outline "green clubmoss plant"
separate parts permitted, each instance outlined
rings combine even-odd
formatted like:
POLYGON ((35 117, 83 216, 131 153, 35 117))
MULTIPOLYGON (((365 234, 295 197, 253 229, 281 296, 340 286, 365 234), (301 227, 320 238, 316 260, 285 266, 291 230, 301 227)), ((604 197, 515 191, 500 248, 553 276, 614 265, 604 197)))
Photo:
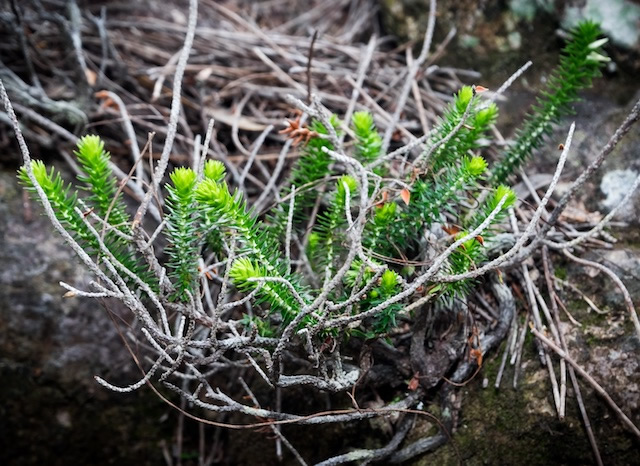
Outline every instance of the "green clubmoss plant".
POLYGON ((531 110, 528 117, 518 131, 515 141, 501 158, 499 162, 492 170, 490 182, 495 185, 503 182, 523 164, 541 144, 545 135, 550 134, 554 125, 562 117, 572 112, 571 104, 578 100, 578 92, 591 85, 592 80, 600 75, 600 70, 610 59, 603 53, 602 46, 607 43, 607 38, 601 38, 602 33, 598 24, 590 21, 586 21, 577 25, 571 32, 569 41, 563 50, 560 62, 550 76, 537 104, 531 110))
MULTIPOLYGON (((159 382, 192 404, 218 414, 236 413, 296 423, 330 423, 371 417, 375 410, 359 408, 356 390, 392 375, 379 384, 403 395, 378 413, 406 410, 400 426, 410 426, 416 401, 451 377, 444 391, 467 382, 487 351, 498 346, 515 323, 515 300, 500 271, 508 265, 521 265, 523 251, 543 240, 546 248, 570 247, 573 243, 559 243, 538 234, 545 209, 559 181, 576 125, 571 125, 555 173, 541 201, 520 230, 515 212, 527 208, 507 183, 576 100, 579 90, 588 86, 605 61, 599 29, 594 23, 583 23, 575 29, 538 105, 534 107, 499 162, 491 164, 491 128, 497 121, 498 107, 481 86, 461 86, 429 133, 384 151, 395 127, 384 114, 350 110, 357 107, 356 94, 342 122, 310 92, 308 104, 289 96, 288 101, 307 114, 309 126, 292 119, 281 133, 299 143, 299 157, 286 177, 278 174, 244 192, 234 187, 234 169, 228 179, 223 162, 199 159, 199 150, 194 151, 193 168, 174 168, 165 181, 180 103, 178 82, 165 148, 132 222, 119 183, 113 175, 104 142, 97 136, 81 137, 75 152, 82 170, 78 190, 63 182, 60 174, 31 159, 3 85, 2 96, 19 141, 25 164, 18 174, 21 181, 41 201, 52 223, 97 277, 90 292, 63 285, 75 295, 118 299, 133 313, 140 328, 140 340, 156 355, 141 380, 122 388, 98 378, 100 384, 120 392, 136 391, 160 371, 159 382), (238 382, 238 373, 253 370, 265 389, 312 388, 325 392, 349 393, 356 409, 346 412, 300 416, 258 406, 257 399, 241 377, 241 385, 253 400, 247 404, 221 390, 238 382), (498 316, 480 331, 468 308, 479 289, 494 296, 498 316), (164 199, 157 208, 164 214, 151 234, 144 216, 152 199, 164 199), (372 370, 372 351, 381 360, 393 361, 384 371, 372 370), (408 377, 409 394, 396 383, 408 377), (384 139, 377 129, 387 125, 384 139)), ((380 450, 358 451, 358 460, 401 460, 405 457, 377 456, 380 450)), ((443 412, 452 413, 451 402, 446 400, 443 412)), ((539 314, 534 313, 537 329, 542 330, 539 314)), ((378 391, 370 391, 370 401, 379 398, 378 391)), ((354 459, 346 455, 329 464, 354 459)), ((294 144, 286 142, 281 156, 294 144)), ((189 46, 180 61, 185 65, 189 46)), ((267 137, 266 129, 255 151, 267 137)))

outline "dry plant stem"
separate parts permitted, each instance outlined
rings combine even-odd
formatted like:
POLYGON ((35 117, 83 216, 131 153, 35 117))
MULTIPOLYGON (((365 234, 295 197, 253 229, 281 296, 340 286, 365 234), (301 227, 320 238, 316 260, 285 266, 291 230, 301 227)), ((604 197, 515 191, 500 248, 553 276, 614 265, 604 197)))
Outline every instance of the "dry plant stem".
POLYGON ((572 317, 565 305, 561 299, 556 293, 554 296, 556 302, 562 309, 567 317, 571 322, 572 324, 577 326, 580 327, 583 325, 572 317))
POLYGON ((492 305, 490 305, 481 293, 476 293, 475 297, 480 304, 484 309, 493 319, 498 320, 499 316, 497 312, 492 305))
MULTIPOLYGON (((424 65, 427 69, 426 72, 427 77, 429 75, 434 62, 438 60, 445 52, 446 48, 455 37, 457 34, 457 28, 453 25, 446 36, 427 60, 424 65)), ((471 77, 480 77, 480 73, 473 70, 464 70, 462 74, 471 77)), ((451 76, 455 76, 455 68, 446 67, 444 70, 451 76)), ((459 79, 455 78, 456 79, 458 87, 461 83, 459 79)))
POLYGON ((637 121, 640 119, 640 101, 639 99, 623 122, 617 129, 613 135, 594 160, 572 185, 568 191, 564 194, 550 215, 549 222, 549 226, 543 227, 543 234, 555 224, 571 199, 601 165, 617 144, 637 121))
POLYGON ((509 354, 509 350, 513 345, 516 340, 517 336, 517 324, 516 319, 514 314, 509 335, 505 343, 505 346, 498 373, 494 384, 494 388, 499 389, 509 354))
MULTIPOLYGON (((556 344, 561 345, 560 329, 559 329, 558 325, 552 316, 546 303, 540 292, 536 286, 532 284, 532 289, 535 295, 535 297, 542 310, 556 344)), ((560 420, 564 419, 565 415, 566 401, 566 364, 564 360, 560 360, 560 387, 558 405, 558 415, 560 420)), ((551 302, 555 304, 555 299, 551 302)))
POLYGON ((76 105, 68 102, 54 100, 45 95, 39 95, 38 89, 28 85, 23 81, 14 73, 0 60, 0 77, 15 95, 14 98, 23 103, 63 117, 70 122, 79 123, 87 123, 87 116, 76 105))
POLYGON ((274 127, 273 125, 269 125, 259 136, 254 143, 252 150, 248 153, 248 157, 247 161, 238 181, 238 189, 241 191, 245 191, 244 182, 255 159, 266 138, 273 129, 274 127))
MULTIPOLYGON (((166 270, 160 264, 154 253, 152 247, 153 241, 149 240, 145 241, 142 233, 146 234, 143 229, 134 229, 132 238, 150 268, 155 274, 159 278, 159 282, 165 290, 171 290, 172 286, 169 279, 166 275, 166 270)), ((139 166, 142 159, 142 155, 134 164, 127 175, 119 184, 116 193, 105 214, 105 219, 100 221, 103 225, 101 232, 100 242, 103 241, 105 232, 108 226, 106 223, 118 197, 122 191, 125 183, 130 180, 134 170, 139 166)), ((151 146, 154 133, 150 133, 146 144, 143 149, 142 154, 144 154, 148 149, 151 154, 151 146)), ((156 235, 161 231, 161 227, 165 221, 158 217, 160 225, 153 234, 156 235)), ((152 206, 156 212, 158 212, 154 205, 152 206)))
POLYGON ((247 103, 253 96, 253 92, 248 92, 240 101, 235 107, 233 113, 233 119, 231 132, 231 136, 234 143, 236 147, 240 152, 246 156, 250 156, 250 152, 244 147, 239 138, 238 132, 239 128, 239 122, 242 115, 242 111, 247 103))
MULTIPOLYGON (((367 70, 372 59, 376 46, 377 40, 376 36, 372 36, 358 65, 357 76, 356 80, 357 86, 353 86, 351 93, 351 97, 343 120, 348 124, 351 120, 359 95, 359 90, 362 86, 365 79, 367 70)), ((346 131, 339 136, 339 142, 342 144, 346 135, 346 131)))
POLYGON ((591 426, 591 423, 586 410, 575 371, 573 367, 569 367, 569 373, 572 384, 585 429, 591 446, 595 461, 598 466, 603 466, 603 462, 593 430, 591 426))
POLYGON ((75 0, 71 0, 67 5, 69 11, 70 21, 68 22, 64 21, 65 27, 69 29, 69 33, 78 64, 78 83, 82 90, 86 92, 88 88, 87 75, 87 68, 82 47, 82 41, 80 32, 82 20, 81 13, 75 0))
POLYGON ((150 100, 154 102, 158 100, 163 89, 165 80, 167 76, 170 71, 170 68, 174 67, 176 63, 179 58, 180 53, 178 52, 173 54, 165 64, 158 70, 154 70, 152 75, 157 75, 154 85, 150 100))
POLYGON ((217 9, 223 14, 255 34, 263 40, 291 65, 295 64, 289 57, 286 51, 259 28, 253 24, 245 20, 239 15, 230 10, 216 1, 212 0, 204 0, 205 3, 217 9))
POLYGON ((330 466, 355 462, 362 462, 358 464, 367 464, 371 461, 380 461, 385 459, 395 452, 408 433, 414 422, 415 417, 409 415, 400 421, 400 425, 390 442, 385 446, 379 449, 363 450, 355 450, 345 454, 336 456, 319 463, 315 466, 330 466))
POLYGON ((193 146, 191 162, 191 167, 193 171, 197 174, 198 173, 200 157, 201 144, 201 140, 202 136, 199 134, 197 134, 194 139, 193 146))
MULTIPOLYGON (((560 403, 560 397, 558 384, 552 360, 550 356, 540 344, 538 349, 540 358, 547 367, 551 384, 555 408, 559 416, 561 412, 560 403)), ((539 329, 543 328, 542 322, 532 283, 527 266, 523 264, 522 268, 527 290, 527 295, 533 313, 533 317, 534 326, 539 329)))
POLYGON ((556 249, 571 248, 578 245, 586 240, 591 239, 597 234, 601 232, 605 226, 609 224, 610 220, 614 217, 621 207, 629 202, 640 184, 640 174, 635 179, 633 184, 627 191, 625 195, 615 207, 599 222, 590 230, 581 234, 572 240, 566 242, 560 243, 553 242, 549 240, 545 240, 545 244, 556 249))
POLYGON ((367 169, 370 170, 394 158, 402 156, 406 154, 426 141, 434 135, 434 130, 429 131, 431 132, 425 134, 419 138, 413 140, 402 147, 396 150, 385 155, 380 157, 366 166, 367 169))
MULTIPOLYGON (((546 284, 552 306, 553 317, 557 328, 559 332, 559 337, 562 350, 568 353, 568 349, 560 321, 559 312, 556 300, 557 296, 554 285, 553 279, 554 275, 553 270, 553 266, 550 259, 548 249, 543 246, 542 253, 543 267, 546 284)), ((603 462, 599 450, 582 397, 580 388, 573 367, 569 366, 569 373, 572 385, 587 434, 597 466, 602 466, 603 462)), ((561 358, 561 362, 566 361, 561 358)))
MULTIPOLYGON (((207 403, 182 390, 178 387, 165 383, 167 387, 183 396, 196 405, 217 412, 238 412, 246 415, 268 420, 268 421, 249 424, 228 424, 212 421, 185 413, 189 417, 203 423, 237 430, 244 429, 253 429, 265 426, 289 424, 310 425, 315 425, 357 421, 397 413, 403 413, 416 414, 435 419, 430 413, 407 408, 417 402, 417 395, 411 394, 401 401, 376 410, 371 408, 358 410, 348 409, 323 412, 302 416, 298 416, 265 409, 258 409, 240 404, 218 392, 209 393, 213 398, 223 400, 228 404, 224 406, 207 403)), ((176 407, 163 397, 162 398, 172 406, 176 407)), ((445 441, 447 437, 443 435, 445 441)))
POLYGON ((406 461, 419 455, 436 449, 447 442, 447 438, 444 434, 440 433, 433 436, 420 439, 408 446, 397 451, 389 458, 389 462, 393 464, 403 463, 406 461))
POLYGON ((100 10, 100 17, 89 15, 90 20, 93 22, 98 30, 101 43, 101 57, 99 70, 97 79, 97 83, 99 86, 103 84, 105 77, 105 73, 109 52, 108 34, 106 28, 106 6, 102 6, 100 10))
POLYGON ((259 48, 255 47, 253 51, 258 58, 265 64, 274 71, 276 75, 283 83, 288 85, 302 94, 306 94, 306 90, 303 86, 293 79, 286 73, 274 62, 259 48))
POLYGON ((82 219, 85 225, 90 232, 98 241, 101 251, 104 256, 102 259, 114 277, 125 296, 129 296, 132 301, 130 307, 133 311, 138 311, 136 315, 143 320, 148 327, 158 335, 161 335, 145 306, 141 302, 139 298, 134 298, 134 294, 127 286, 122 277, 116 269, 134 281, 140 289, 142 289, 157 308, 160 314, 161 320, 163 325, 164 335, 171 337, 171 333, 167 319, 167 314, 165 308, 160 302, 159 297, 152 291, 150 287, 137 276, 118 261, 110 250, 106 246, 100 235, 89 221, 83 216, 83 212, 80 208, 76 207, 76 211, 82 219))
POLYGON ((236 258, 236 236, 234 233, 230 239, 231 246, 229 249, 227 259, 227 264, 219 293, 216 307, 214 312, 218 317, 222 311, 221 307, 223 302, 227 295, 227 288, 230 284, 230 279, 229 279, 231 268, 228 264, 232 264, 236 258))
POLYGON ((465 123, 470 113, 473 103, 476 98, 475 91, 474 94, 467 104, 464 112, 460 120, 452 130, 444 137, 432 145, 426 150, 415 160, 414 164, 417 168, 422 169, 426 166, 435 150, 444 144, 445 144, 455 136, 465 123))
MULTIPOLYGON (((327 310, 332 312, 343 309, 357 302, 376 285, 377 281, 387 269, 386 267, 381 267, 374 275, 370 281, 365 284, 363 288, 351 295, 349 299, 338 303, 331 303, 329 300, 327 303, 327 310)), ((363 268, 365 267, 363 264, 363 268)), ((355 286, 354 289, 355 292, 355 286)))
POLYGON ((520 77, 533 63, 532 61, 528 61, 507 79, 494 94, 490 96, 489 102, 493 102, 505 92, 516 80, 520 78, 520 77))
MULTIPOLYGON (((274 367, 279 371, 279 365, 282 352, 286 348, 293 333, 299 324, 305 317, 313 312, 321 306, 325 301, 330 292, 340 283, 344 275, 349 269, 357 253, 357 248, 351 247, 343 265, 336 273, 333 279, 326 284, 321 292, 311 305, 304 307, 284 330, 276 348, 273 353, 274 367)), ((357 379, 357 374, 353 381, 354 383, 357 379)))
POLYGON ((14 106, 17 111, 23 115, 24 115, 38 124, 69 141, 75 144, 77 143, 78 139, 75 135, 59 125, 30 108, 15 102, 14 106))
POLYGON ((623 295, 625 303, 630 315, 630 318, 633 323, 638 338, 640 338, 640 322, 631 297, 626 287, 622 281, 612 270, 605 266, 596 262, 580 258, 577 257, 564 248, 563 251, 564 255, 575 262, 586 266, 594 268, 603 272, 612 279, 623 295))
POLYGON ((187 32, 174 76, 171 110, 168 124, 166 137, 160 159, 153 175, 152 185, 145 195, 136 213, 133 223, 134 229, 140 225, 154 194, 158 190, 167 168, 171 151, 176 134, 181 105, 180 100, 181 96, 182 80, 187 62, 193 42, 197 20, 198 0, 190 0, 189 5, 188 27, 187 32))
MULTIPOLYGON (((509 361, 511 365, 515 364, 515 356, 518 342, 518 338, 517 336, 520 330, 520 328, 518 324, 517 315, 514 315, 514 329, 516 333, 513 337, 513 338, 509 347, 508 350, 509 355, 513 358, 509 361)), ((526 315, 525 318, 529 318, 526 315)))
POLYGON ((513 388, 516 389, 518 384, 518 380, 520 373, 522 355, 524 347, 525 340, 527 327, 530 322, 530 317, 529 313, 527 313, 524 320, 516 351, 513 356, 511 362, 512 365, 515 365, 514 369, 513 388))
POLYGON ((197 170, 196 172, 200 181, 203 177, 204 167, 207 160, 207 155, 211 141, 215 120, 211 118, 208 124, 204 142, 200 153, 197 170))
MULTIPOLYGON (((300 454, 286 438, 281 432, 279 426, 275 425, 270 426, 276 436, 289 450, 294 456, 299 463, 304 466, 307 466, 307 464, 304 460, 300 454)), ((247 393, 250 398, 257 408, 261 408, 260 404, 254 394, 246 383, 242 377, 240 377, 239 381, 243 388, 247 393)))
MULTIPOLYGON (((492 279, 492 291, 499 304, 499 314, 498 323, 494 330, 483 338, 481 344, 481 352, 485 354, 496 346, 503 340, 516 313, 515 301, 509 287, 503 283, 494 275, 492 279)), ((418 455, 435 449, 447 441, 448 436, 445 431, 430 437, 421 438, 393 454, 389 459, 389 463, 402 463, 418 455)), ((450 430, 453 426, 455 408, 452 401, 454 385, 445 385, 442 396, 443 401, 441 410, 443 414, 445 427, 450 430)), ((476 368, 476 362, 464 362, 457 368, 452 376, 453 382, 463 382, 476 368)), ((462 462, 459 453, 457 458, 462 462)))
POLYGON ((427 59, 433 36, 435 26, 436 6, 436 0, 430 0, 428 24, 421 51, 418 57, 408 70, 407 77, 396 101, 396 107, 391 121, 384 134, 381 149, 381 153, 386 153, 390 143, 391 138, 401 114, 404 109, 412 84, 418 72, 427 59))
MULTIPOLYGON (((429 126, 426 115, 419 87, 418 82, 414 79, 411 84, 411 91, 417 107, 419 119, 422 127, 423 134, 427 134, 429 131, 429 126)), ((410 69, 413 65, 413 56, 410 49, 406 49, 407 64, 410 69)))
MULTIPOLYGON (((290 149, 293 141, 290 139, 286 141, 281 150, 275 167, 263 191, 253 205, 253 210, 260 212, 269 201, 269 197, 273 190, 276 201, 279 201, 279 193, 276 187, 277 180, 285 165, 286 156, 290 149)), ((305 115, 301 119, 301 124, 305 121, 305 115)))
POLYGON ((480 317, 486 321, 488 323, 492 323, 495 319, 481 308, 480 306, 475 305, 473 306, 469 306, 469 310, 472 312, 478 314, 476 315, 478 316, 474 318, 480 317))
MULTIPOLYGON (((499 316, 496 326, 481 339, 480 344, 480 349, 483 356, 488 352, 500 344, 504 339, 516 314, 516 306, 511 289, 498 278, 497 274, 493 274, 491 278, 492 291, 495 296, 499 306, 499 316)), ((462 362, 453 374, 451 381, 459 384, 469 377, 477 366, 477 362, 474 360, 462 362)))
MULTIPOLYGON (((565 280, 563 280, 557 277, 554 277, 554 280, 562 285, 567 287, 575 293, 579 295, 584 302, 588 305, 588 307, 598 314, 603 315, 608 313, 608 311, 604 311, 597 307, 595 303, 583 292, 577 287, 571 283, 565 280)), ((571 317, 570 318, 571 321, 580 326, 581 324, 571 317)))
MULTIPOLYGON (((102 225, 101 236, 100 240, 104 240, 104 236, 106 231, 109 227, 108 221, 112 211, 118 199, 124 188, 126 181, 127 181, 130 180, 134 170, 136 170, 141 167, 142 156, 139 154, 128 174, 126 180, 118 184, 117 190, 110 203, 106 212, 103 220, 101 220, 102 225)), ((159 263, 155 260, 151 260, 149 264, 153 267, 159 267, 159 263)), ((150 146, 146 145, 145 150, 150 146)))
POLYGON ((124 129, 128 139, 130 142, 132 161, 136 166, 136 183, 141 189, 145 179, 144 166, 139 163, 141 156, 136 137, 135 131, 131 122, 131 119, 124 103, 118 95, 109 91, 104 91, 106 96, 113 100, 117 104, 120 111, 124 129))
POLYGON ((549 216, 548 222, 542 225, 539 235, 527 246, 521 250, 519 254, 509 261, 506 265, 514 265, 537 250, 541 241, 543 241, 551 229, 558 221, 561 215, 571 199, 582 187, 602 164, 606 158, 631 128, 640 118, 640 100, 638 100, 621 125, 617 128, 615 132, 593 161, 581 174, 559 201, 549 216))
MULTIPOLYGON (((278 386, 275 390, 275 396, 276 400, 275 403, 275 407, 276 411, 281 412, 282 410, 282 391, 278 386)), ((279 436, 276 440, 276 455, 279 461, 281 462, 283 458, 282 451, 282 441, 279 436)), ((277 426, 279 432, 281 427, 277 426)))
POLYGON ((285 244, 285 261, 287 265, 287 273, 291 273, 291 242, 294 210, 296 189, 295 185, 292 185, 291 190, 291 197, 289 205, 289 209, 287 219, 286 231, 285 244))
MULTIPOLYGON (((273 355, 277 371, 278 369, 280 356, 293 332, 302 320, 305 317, 319 308, 326 300, 330 292, 339 284, 346 273, 349 269, 354 259, 356 254, 361 248, 354 247, 361 243, 361 236, 364 223, 360 219, 365 215, 367 198, 368 184, 366 173, 361 165, 353 159, 342 160, 342 161, 356 165, 360 170, 362 176, 360 190, 361 204, 360 212, 358 218, 358 226, 350 230, 350 234, 352 244, 344 263, 336 273, 332 280, 325 284, 319 295, 315 299, 309 306, 305 306, 285 329, 273 355)), ((332 151, 325 150, 338 160, 345 156, 343 156, 332 151)))
POLYGON ((43 95, 45 94, 44 90, 36 73, 28 46, 28 41, 25 32, 27 26, 24 23, 20 8, 16 0, 11 0, 11 8, 17 20, 17 25, 15 29, 17 31, 26 65, 30 76, 33 82, 33 86, 39 90, 43 95))
MULTIPOLYGON (((390 122, 392 118, 378 103, 378 102, 369 95, 367 91, 360 86, 348 75, 346 78, 347 83, 357 89, 360 94, 371 108, 367 110, 375 110, 386 122, 390 122)), ((397 127, 400 132, 410 140, 416 139, 416 137, 403 126, 397 127)))
MULTIPOLYGON (((184 410, 186 409, 187 403, 185 399, 181 399, 180 402, 181 411, 178 414, 178 420, 176 428, 176 441, 174 447, 174 454, 177 459, 177 466, 182 466, 182 454, 183 450, 184 430, 184 423, 185 419, 184 410)), ((184 379, 182 384, 185 389, 187 385, 187 381, 184 379)))
MULTIPOLYGON (((72 298, 70 297, 80 296, 90 298, 99 298, 108 297, 119 298, 121 295, 110 291, 103 288, 104 291, 98 292, 89 292, 81 290, 70 285, 60 280, 59 285, 69 291, 63 297, 72 298)), ((90 284, 97 287, 97 283, 91 282, 90 284)))
POLYGON ((613 400, 602 386, 601 386, 576 362, 563 350, 552 341, 532 326, 530 331, 543 343, 574 368, 577 373, 600 395, 628 429, 640 440, 640 431, 618 406, 613 400))
MULTIPOLYGON (((551 316, 547 305, 536 286, 531 279, 526 265, 522 265, 527 286, 528 294, 534 313, 534 318, 540 319, 538 303, 542 309, 553 336, 557 344, 561 343, 560 334, 560 330, 551 316)), ((558 414, 560 420, 564 419, 565 415, 566 399, 566 365, 562 359, 560 362, 560 386, 558 398, 554 397, 558 414)), ((545 357, 550 373, 551 382, 554 389, 554 396, 557 385, 552 362, 548 354, 545 357)), ((522 179, 530 190, 532 196, 539 204, 541 200, 538 195, 527 176, 523 172, 522 179)), ((511 221, 515 232, 517 232, 517 225, 514 221, 514 216, 512 215, 511 221)), ((542 216, 546 219, 546 211, 542 216)), ((542 325, 538 325, 538 329, 542 329, 542 325)), ((556 301, 552 299, 554 306, 556 301)), ((509 212, 513 214, 513 210, 509 212)))
POLYGON ((318 30, 315 28, 312 38, 310 42, 308 56, 307 67, 306 71, 307 87, 307 102, 311 103, 312 89, 312 75, 311 68, 313 59, 313 55, 315 42, 318 36, 318 30))

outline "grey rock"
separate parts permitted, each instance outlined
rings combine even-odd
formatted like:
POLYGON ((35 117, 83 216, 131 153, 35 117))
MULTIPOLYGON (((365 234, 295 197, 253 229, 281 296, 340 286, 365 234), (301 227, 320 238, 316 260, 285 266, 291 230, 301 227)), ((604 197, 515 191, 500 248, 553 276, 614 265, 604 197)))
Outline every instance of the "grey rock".
POLYGON ((55 232, 35 201, 29 201, 33 214, 30 222, 25 221, 22 206, 22 192, 13 173, 1 172, 0 177, 0 191, 4 193, 0 208, 0 261, 4 265, 0 270, 0 312, 3 330, 0 340, 0 354, 16 361, 26 361, 57 374, 69 381, 89 386, 94 386, 93 375, 106 371, 117 378, 128 375, 131 365, 124 363, 130 359, 107 313, 97 301, 80 298, 62 299, 65 290, 58 283, 64 281, 85 290, 92 278, 71 250, 55 232), (79 371, 77 364, 84 365, 86 370, 79 371))
POLYGON ((640 5, 628 0, 585 0, 577 1, 567 1, 562 14, 562 25, 568 29, 574 26, 580 21, 587 19, 600 23, 603 31, 616 45, 629 49, 640 50, 640 5))
MULTIPOLYGON (((628 169, 616 169, 608 172, 603 176, 600 185, 600 189, 606 196, 602 203, 606 210, 610 210, 616 207, 625 197, 638 175, 636 171, 628 169)), ((631 222, 637 221, 638 214, 634 204, 635 197, 623 204, 620 208, 614 218, 622 221, 631 222)))
MULTIPOLYGON (((111 393, 96 384, 93 376, 100 375, 115 383, 130 383, 140 378, 105 308, 96 301, 79 298, 64 299, 60 279, 80 288, 86 287, 91 277, 41 214, 42 210, 35 202, 29 203, 33 213, 31 222, 25 220, 22 191, 13 172, 0 171, 0 399, 0 464, 23 465, 52 464, 158 464, 163 461, 157 445, 158 439, 171 437, 161 430, 173 422, 161 425, 157 419, 171 411, 149 389, 128 395, 111 393)), ((114 304, 109 311, 117 315, 121 312, 114 304)))

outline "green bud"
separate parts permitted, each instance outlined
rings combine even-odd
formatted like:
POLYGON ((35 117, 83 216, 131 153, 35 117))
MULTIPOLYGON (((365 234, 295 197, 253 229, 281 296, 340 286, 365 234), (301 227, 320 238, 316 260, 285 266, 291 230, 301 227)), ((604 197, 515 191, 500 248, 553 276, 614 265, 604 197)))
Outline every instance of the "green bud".
POLYGON ((471 176, 476 177, 482 174, 487 168, 487 164, 485 160, 480 156, 473 156, 475 157, 465 159, 463 163, 464 168, 471 176))
POLYGON ((223 210, 227 209, 233 203, 233 197, 229 192, 226 183, 217 183, 210 179, 205 179, 197 185, 195 195, 196 193, 196 200, 201 203, 211 207, 223 210))
POLYGON ((319 243, 320 239, 320 235, 316 232, 313 232, 309 234, 308 242, 308 246, 311 250, 315 250, 317 247, 319 243))
MULTIPOLYGON (((40 160, 34 160, 31 165, 33 173, 37 181, 40 186, 44 186, 48 182, 49 178, 45 164, 40 160)), ((29 180, 28 176, 26 175, 26 171, 24 167, 21 169, 24 174, 23 179, 29 180)))
POLYGON ((225 174, 225 167, 223 163, 219 161, 209 160, 205 163, 204 170, 204 178, 219 182, 224 178, 225 174))
POLYGON ((457 110, 461 113, 465 111, 470 101, 473 96, 473 90, 471 86, 463 86, 460 90, 455 97, 454 102, 457 110))
POLYGON ((346 194, 346 188, 350 189, 349 190, 350 196, 354 195, 357 188, 357 181, 352 177, 348 175, 343 175, 338 179, 337 186, 338 195, 340 199, 344 199, 346 194))
POLYGON ((496 189, 493 197, 492 210, 499 204, 503 197, 507 197, 503 205, 502 209, 506 209, 514 205, 517 199, 515 192, 512 189, 505 185, 499 185, 496 189))
POLYGON ((383 226, 391 222, 395 217, 396 210, 398 205, 392 202, 383 205, 375 211, 375 215, 374 220, 375 223, 383 226))
POLYGON ((374 122, 373 117, 371 113, 367 111, 358 111, 360 112, 355 112, 352 118, 352 122, 356 133, 361 134, 365 134, 370 132, 374 126, 374 122))
POLYGON ((229 275, 236 285, 241 285, 246 284, 247 280, 251 278, 256 278, 264 276, 263 271, 249 259, 244 257, 235 260, 230 270, 229 275))
POLYGON ((183 167, 178 167, 170 174, 170 178, 179 196, 183 196, 187 195, 194 189, 196 182, 196 173, 192 169, 183 167))
POLYGON ((494 122, 497 117, 498 111, 497 107, 493 102, 489 106, 477 112, 474 118, 474 127, 479 127, 477 128, 485 127, 494 122))
POLYGON ((77 145, 77 149, 76 155, 87 160, 90 163, 104 157, 109 158, 108 153, 104 151, 104 143, 98 135, 86 135, 79 139, 77 145))
POLYGON ((390 270, 386 270, 382 275, 380 285, 380 287, 384 294, 388 295, 393 293, 398 282, 398 277, 395 271, 390 270))

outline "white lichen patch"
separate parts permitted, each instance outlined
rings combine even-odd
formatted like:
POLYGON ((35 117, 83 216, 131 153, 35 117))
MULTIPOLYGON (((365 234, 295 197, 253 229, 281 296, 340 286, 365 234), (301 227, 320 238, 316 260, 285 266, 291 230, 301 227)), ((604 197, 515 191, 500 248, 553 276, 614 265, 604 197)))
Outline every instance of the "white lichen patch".
MULTIPOLYGON (((636 171, 628 169, 608 171, 603 177, 600 186, 600 190, 607 196, 602 202, 603 206, 608 210, 613 208, 622 201, 638 175, 636 171)), ((624 221, 632 221, 635 216, 635 210, 632 202, 628 202, 622 206, 616 217, 624 221)))

